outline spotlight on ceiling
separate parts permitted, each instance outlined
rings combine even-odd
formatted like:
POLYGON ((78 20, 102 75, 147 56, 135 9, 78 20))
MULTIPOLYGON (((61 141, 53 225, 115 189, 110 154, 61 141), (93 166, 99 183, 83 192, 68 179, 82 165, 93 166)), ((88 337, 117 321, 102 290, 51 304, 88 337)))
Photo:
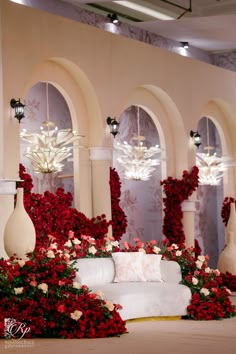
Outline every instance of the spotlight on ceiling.
POLYGON ((110 20, 110 22, 114 24, 118 24, 119 22, 119 20, 117 14, 113 13, 114 14, 108 14, 107 16, 110 20))
POLYGON ((181 42, 182 47, 185 49, 189 48, 189 43, 187 42, 181 42))

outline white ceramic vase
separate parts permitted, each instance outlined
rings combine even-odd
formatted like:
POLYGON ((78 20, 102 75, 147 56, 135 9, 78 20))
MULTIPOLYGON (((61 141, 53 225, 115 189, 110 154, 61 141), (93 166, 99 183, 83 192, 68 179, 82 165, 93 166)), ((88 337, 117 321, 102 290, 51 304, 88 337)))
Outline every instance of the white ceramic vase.
POLYGON ((24 207, 24 188, 17 188, 17 194, 16 205, 14 210, 10 216, 5 227, 4 234, 4 244, 5 250, 8 256, 16 255, 18 258, 27 259, 26 254, 34 251, 36 242, 36 235, 34 225, 24 207))
POLYGON ((234 240, 235 235, 234 234, 232 231, 229 231, 228 234, 228 242, 227 244, 220 255, 218 262, 218 268, 220 272, 224 273, 229 272, 234 275, 236 275, 236 246, 234 240))
POLYGON ((226 244, 228 244, 228 240, 229 232, 232 231, 233 233, 233 240, 236 246, 236 214, 235 203, 230 203, 230 213, 229 218, 226 229, 226 244))

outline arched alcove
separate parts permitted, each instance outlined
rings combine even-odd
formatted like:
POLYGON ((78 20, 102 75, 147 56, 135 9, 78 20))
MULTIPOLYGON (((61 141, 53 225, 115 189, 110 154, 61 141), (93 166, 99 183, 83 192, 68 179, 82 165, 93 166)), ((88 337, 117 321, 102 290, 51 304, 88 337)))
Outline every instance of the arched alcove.
MULTIPOLYGON (((43 82, 39 82, 31 88, 25 98, 25 113, 28 118, 23 120, 20 126, 21 130, 26 128, 29 132, 41 134, 40 128, 44 122, 48 119, 53 122, 58 129, 71 129, 72 125, 69 108, 63 96, 53 85, 43 82), (47 104, 46 85, 48 85, 48 106, 47 104), (49 115, 47 118, 47 111, 48 110, 49 115)), ((30 160, 26 158, 24 154, 29 144, 21 139, 20 148, 21 163, 26 167, 28 172, 32 176, 34 185, 33 192, 42 194, 47 190, 55 194, 56 188, 63 188, 65 192, 69 192, 74 196, 74 189, 73 178, 74 174, 73 167, 73 154, 70 159, 63 160, 64 167, 62 172, 58 173, 36 173, 32 167, 30 160)))
MULTIPOLYGON (((221 213, 223 201, 225 197, 235 197, 235 167, 228 167, 225 172, 221 183, 218 187, 212 186, 203 186, 198 188, 198 198, 200 202, 196 204, 197 208, 195 223, 196 226, 195 235, 203 249, 203 253, 209 254, 210 258, 209 266, 216 267, 217 265, 218 258, 225 245, 225 228, 222 220, 221 213)), ((233 161, 236 161, 235 155, 236 147, 234 136, 234 132, 236 128, 235 115, 230 105, 223 98, 213 98, 208 101, 202 112, 202 117, 205 117, 204 119, 199 121, 199 131, 203 138, 202 149, 206 143, 206 117, 208 117, 209 127, 209 133, 212 140, 210 140, 210 145, 215 145, 218 156, 227 156, 231 157, 233 161)))
POLYGON ((152 158, 160 159, 160 165, 156 166, 149 180, 145 181, 140 180, 126 179, 123 172, 123 167, 117 160, 121 153, 115 148, 117 144, 127 142, 131 145, 137 146, 137 142, 132 139, 138 135, 138 123, 140 136, 145 137, 143 144, 149 148, 152 146, 159 145, 160 141, 158 133, 154 123, 151 117, 145 110, 140 107, 134 106, 129 106, 121 115, 119 121, 120 122, 119 133, 114 140, 113 165, 116 169, 121 179, 122 186, 121 193, 121 200, 120 204, 127 217, 128 225, 126 233, 121 240, 133 243, 134 238, 138 238, 143 241, 154 239, 158 241, 162 240, 162 193, 160 184, 161 176, 161 154, 157 154, 152 158))
POLYGON ((162 164, 162 179, 169 177, 167 176, 181 177, 184 170, 193 165, 188 166, 188 150, 186 147, 188 143, 188 138, 189 134, 186 133, 182 117, 175 103, 169 95, 164 90, 159 87, 147 84, 136 88, 128 95, 123 105, 123 110, 132 105, 140 105, 149 115, 152 119, 158 132, 160 140, 160 144, 163 150, 163 154, 164 160, 162 164))
MULTIPOLYGON (((92 201, 91 178, 91 163, 89 153, 89 147, 98 146, 102 146, 107 139, 104 127, 105 122, 102 116, 101 111, 95 91, 89 79, 77 65, 64 58, 52 58, 43 62, 36 68, 27 82, 25 88, 25 97, 30 89, 38 82, 48 82, 56 88, 61 94, 66 102, 70 113, 72 128, 84 136, 83 143, 87 148, 74 151, 74 203, 75 207, 89 217, 93 217, 92 201)), ((107 211, 101 209, 101 213, 107 211)))
MULTIPOLYGON (((222 177, 218 185, 199 185, 197 192, 196 215, 196 225, 195 236, 202 250, 202 254, 209 254, 209 265, 213 268, 217 268, 217 264, 220 253, 224 246, 224 228, 221 217, 221 211, 223 199, 223 189, 224 181, 222 177)), ((197 151, 199 153, 211 154, 216 154, 216 156, 221 157, 222 155, 222 149, 220 137, 218 130, 212 119, 208 117, 203 117, 199 120, 198 127, 198 131, 201 136, 202 142, 197 151), (209 145, 210 149, 206 149, 209 145)))

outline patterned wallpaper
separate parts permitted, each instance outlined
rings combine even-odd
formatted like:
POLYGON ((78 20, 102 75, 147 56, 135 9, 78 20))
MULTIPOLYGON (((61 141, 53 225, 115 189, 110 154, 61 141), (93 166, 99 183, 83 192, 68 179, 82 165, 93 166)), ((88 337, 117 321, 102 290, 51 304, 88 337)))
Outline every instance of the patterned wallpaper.
POLYGON ((220 67, 233 71, 236 71, 236 51, 231 51, 233 52, 218 53, 213 55, 213 64, 220 67))

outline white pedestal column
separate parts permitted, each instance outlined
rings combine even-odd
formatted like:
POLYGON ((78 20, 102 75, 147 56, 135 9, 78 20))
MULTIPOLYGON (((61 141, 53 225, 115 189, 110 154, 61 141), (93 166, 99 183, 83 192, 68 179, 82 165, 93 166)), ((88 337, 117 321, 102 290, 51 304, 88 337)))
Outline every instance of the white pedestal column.
POLYGON ((195 205, 195 201, 187 200, 182 203, 183 218, 182 223, 183 221, 183 228, 186 240, 186 247, 189 247, 194 246, 195 227, 194 220, 196 208, 195 205))
POLYGON ((90 158, 92 162, 91 164, 92 186, 92 204, 93 216, 97 216, 102 214, 106 215, 107 220, 111 220, 111 197, 109 181, 110 179, 110 170, 112 158, 112 148, 104 148, 96 147, 94 148, 90 148, 90 158))
POLYGON ((3 258, 7 259, 8 257, 5 251, 4 246, 4 232, 6 224, 10 216, 14 209, 14 195, 16 192, 16 181, 14 180, 0 179, 0 258, 3 258))

